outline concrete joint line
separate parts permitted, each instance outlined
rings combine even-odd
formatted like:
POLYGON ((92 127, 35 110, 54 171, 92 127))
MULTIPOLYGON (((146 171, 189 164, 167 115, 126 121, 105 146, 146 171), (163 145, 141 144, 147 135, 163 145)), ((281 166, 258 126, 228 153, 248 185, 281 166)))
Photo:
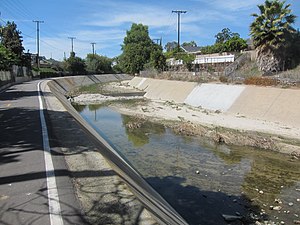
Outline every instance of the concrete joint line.
POLYGON ((44 157, 46 173, 47 188, 48 198, 49 211, 50 217, 50 224, 53 225, 64 225, 61 213, 61 210, 56 182, 53 163, 51 153, 51 149, 50 147, 48 134, 47 127, 44 114, 44 110, 45 110, 42 99, 41 84, 42 81, 40 81, 37 86, 38 92, 39 108, 42 133, 43 143, 44 153, 44 157))

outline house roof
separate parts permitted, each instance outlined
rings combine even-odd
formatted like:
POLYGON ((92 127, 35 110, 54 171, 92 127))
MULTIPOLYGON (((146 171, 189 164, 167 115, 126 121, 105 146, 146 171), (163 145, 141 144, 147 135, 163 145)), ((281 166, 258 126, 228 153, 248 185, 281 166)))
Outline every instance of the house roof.
POLYGON ((181 46, 181 47, 185 52, 190 53, 200 53, 201 52, 201 48, 200 47, 190 46, 181 46))

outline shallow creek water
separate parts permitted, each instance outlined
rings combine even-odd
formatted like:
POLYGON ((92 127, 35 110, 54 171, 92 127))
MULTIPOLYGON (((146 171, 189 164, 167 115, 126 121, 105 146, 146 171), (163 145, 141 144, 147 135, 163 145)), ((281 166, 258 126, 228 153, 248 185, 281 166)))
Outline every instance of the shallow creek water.
POLYGON ((275 222, 269 224, 279 224, 283 221, 287 224, 293 224, 300 219, 300 160, 294 159, 290 156, 259 149, 221 145, 204 139, 175 135, 172 130, 161 125, 149 122, 143 123, 140 128, 130 129, 125 125, 137 121, 135 117, 123 115, 107 107, 102 107, 95 105, 75 106, 82 116, 103 136, 112 143, 118 152, 123 156, 140 172, 147 182, 175 208, 189 224, 229 224, 224 219, 224 214, 232 216, 232 224, 254 224, 256 220, 266 220, 275 222))

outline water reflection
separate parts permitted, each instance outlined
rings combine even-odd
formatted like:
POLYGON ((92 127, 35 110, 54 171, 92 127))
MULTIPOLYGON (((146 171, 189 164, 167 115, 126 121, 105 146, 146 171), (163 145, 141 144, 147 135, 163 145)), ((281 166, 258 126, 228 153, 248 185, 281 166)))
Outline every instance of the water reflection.
POLYGON ((125 131, 127 135, 129 141, 133 142, 134 147, 141 147, 149 143, 149 135, 152 134, 157 134, 159 135, 164 133, 165 129, 163 125, 155 125, 144 119, 132 117, 133 116, 122 115, 122 122, 125 128, 125 131))
POLYGON ((86 108, 80 107, 81 113, 87 121, 104 133, 107 137, 156 190, 191 224, 227 224, 221 214, 248 216, 231 224, 250 224, 249 215, 253 218, 264 210, 266 214, 264 218, 279 222, 284 220, 286 224, 292 224, 300 210, 300 203, 295 200, 300 198, 300 192, 296 190, 300 188, 300 160, 290 161, 289 156, 253 148, 245 148, 215 144, 209 140, 175 135, 169 128, 134 117, 122 115, 108 108, 98 108, 98 106, 90 106, 86 108), (282 208, 281 212, 270 210, 270 206, 275 206, 279 204, 282 208), (274 199, 280 199, 281 203, 276 203, 274 199), (290 207, 289 203, 294 203, 290 207))

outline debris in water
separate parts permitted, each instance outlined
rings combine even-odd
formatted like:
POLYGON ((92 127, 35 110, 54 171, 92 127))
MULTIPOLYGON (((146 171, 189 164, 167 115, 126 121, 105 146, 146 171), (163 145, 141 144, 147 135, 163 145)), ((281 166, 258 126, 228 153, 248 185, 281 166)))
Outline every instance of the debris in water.
POLYGON ((231 215, 222 214, 222 216, 226 222, 231 222, 243 219, 243 216, 239 216, 231 215))

